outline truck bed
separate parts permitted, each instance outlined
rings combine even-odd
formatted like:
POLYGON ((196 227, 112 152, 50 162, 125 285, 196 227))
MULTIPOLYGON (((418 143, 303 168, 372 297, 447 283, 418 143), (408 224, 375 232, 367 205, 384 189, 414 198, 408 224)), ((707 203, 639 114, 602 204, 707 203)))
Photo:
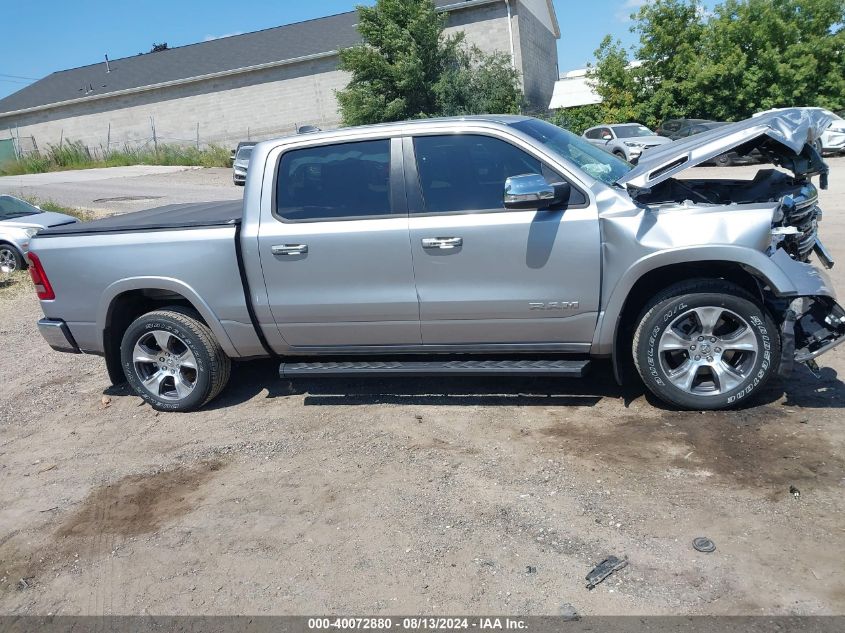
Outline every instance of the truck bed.
POLYGON ((143 231, 211 227, 238 224, 242 216, 243 204, 242 200, 224 201, 169 205, 105 218, 93 221, 60 226, 40 231, 39 237, 99 234, 106 233, 119 233, 143 231))

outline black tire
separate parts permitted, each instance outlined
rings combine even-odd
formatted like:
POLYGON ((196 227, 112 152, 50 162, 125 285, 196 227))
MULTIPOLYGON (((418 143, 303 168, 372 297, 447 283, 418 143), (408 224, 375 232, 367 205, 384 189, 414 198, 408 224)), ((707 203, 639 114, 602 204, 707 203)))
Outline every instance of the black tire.
POLYGON ((23 258, 15 247, 6 243, 0 243, 0 264, 4 269, 2 272, 10 273, 15 271, 22 270, 26 268, 23 258))
POLYGON ((778 369, 781 347, 779 333, 773 320, 757 299, 741 288, 727 281, 711 280, 692 280, 674 285, 662 292, 649 302, 639 318, 632 345, 633 358, 638 372, 647 388, 661 400, 685 409, 698 410, 716 410, 736 406, 761 390, 778 369), (702 336, 707 330, 696 309, 705 315, 718 315, 710 331, 714 336, 702 336), (730 347, 741 339, 745 347, 757 347, 752 351, 730 351, 730 347), (689 389, 679 384, 692 375, 689 389), (667 344, 679 346, 674 349, 664 349, 664 333, 667 344), (689 348, 680 348, 681 343, 689 343, 689 348))
POLYGON ((210 329, 202 323, 194 312, 180 307, 169 307, 145 314, 134 321, 125 332, 121 344, 121 363, 128 382, 135 392, 157 410, 186 412, 198 409, 208 403, 222 391, 230 376, 231 362, 220 346, 210 329), (136 344, 139 350, 150 353, 149 361, 137 362, 136 344), (148 388, 143 383, 144 377, 159 381, 148 388), (160 346, 158 337, 166 337, 166 343, 160 346), (179 359, 184 359, 187 365, 181 365, 179 359), (177 379, 181 379, 178 388, 176 383, 177 379))
POLYGON ((733 161, 731 157, 727 154, 722 154, 715 159, 715 164, 719 167, 729 167, 733 165, 733 161))

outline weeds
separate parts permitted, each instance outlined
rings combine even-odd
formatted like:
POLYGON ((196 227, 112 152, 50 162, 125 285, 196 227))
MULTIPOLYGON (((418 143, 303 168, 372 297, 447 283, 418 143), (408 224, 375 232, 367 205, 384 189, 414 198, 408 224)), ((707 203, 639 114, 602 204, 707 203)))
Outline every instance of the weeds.
POLYGON ((27 196, 21 197, 29 203, 42 209, 40 210, 61 213, 75 217, 82 222, 90 221, 99 217, 87 210, 78 208, 65 206, 51 200, 42 201, 35 197, 27 196))
POLYGON ((210 146, 206 149, 171 145, 160 145, 157 150, 150 148, 127 148, 113 151, 94 151, 80 142, 66 142, 59 146, 49 146, 46 152, 27 156, 0 164, 0 175, 16 175, 54 171, 108 167, 139 165, 197 166, 206 167, 229 167, 230 150, 219 146, 210 146))

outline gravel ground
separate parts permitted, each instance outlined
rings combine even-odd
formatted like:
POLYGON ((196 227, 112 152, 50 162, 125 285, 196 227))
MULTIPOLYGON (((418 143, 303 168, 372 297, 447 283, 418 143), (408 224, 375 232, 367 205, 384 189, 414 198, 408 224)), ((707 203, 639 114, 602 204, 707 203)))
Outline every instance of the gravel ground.
MULTIPOLYGON (((481 613, 556 614, 574 609, 583 614, 845 614, 845 526, 845 431, 843 424, 845 354, 840 349, 824 357, 821 379, 801 368, 791 380, 772 385, 745 409, 733 412, 699 413, 671 411, 635 389, 618 390, 607 367, 599 365, 588 380, 468 379, 279 381, 271 361, 237 365, 228 390, 206 410, 190 414, 157 413, 121 388, 110 388, 98 358, 52 353, 36 332, 39 303, 21 278, 0 285, 0 332, 4 348, 0 411, 0 614, 130 614, 481 613), (589 592, 583 576, 610 554, 628 557, 629 565, 589 592), (712 538, 718 548, 711 554, 697 553, 690 544, 697 535, 712 538)), ((826 212, 822 233, 835 256, 845 260, 845 159, 834 159, 831 189, 821 195, 826 212)), ((208 177, 205 171, 142 178, 169 182, 208 177)), ((841 294, 845 277, 833 271, 841 294)))

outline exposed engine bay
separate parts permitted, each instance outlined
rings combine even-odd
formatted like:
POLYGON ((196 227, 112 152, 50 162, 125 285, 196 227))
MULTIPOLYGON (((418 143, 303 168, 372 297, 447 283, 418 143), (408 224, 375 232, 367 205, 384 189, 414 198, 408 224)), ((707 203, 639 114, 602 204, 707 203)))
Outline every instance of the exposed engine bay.
MULTIPOLYGON (((823 216, 818 204, 818 191, 807 176, 798 178, 774 169, 760 169, 753 180, 719 179, 671 179, 664 181, 647 193, 640 193, 637 200, 649 204, 689 201, 696 204, 711 204, 716 205, 770 202, 781 202, 773 218, 773 248, 783 248, 794 260, 806 262, 818 244, 818 223, 823 216)), ((818 246, 824 255, 820 258, 827 269, 832 267, 832 262, 822 247, 818 246)))

